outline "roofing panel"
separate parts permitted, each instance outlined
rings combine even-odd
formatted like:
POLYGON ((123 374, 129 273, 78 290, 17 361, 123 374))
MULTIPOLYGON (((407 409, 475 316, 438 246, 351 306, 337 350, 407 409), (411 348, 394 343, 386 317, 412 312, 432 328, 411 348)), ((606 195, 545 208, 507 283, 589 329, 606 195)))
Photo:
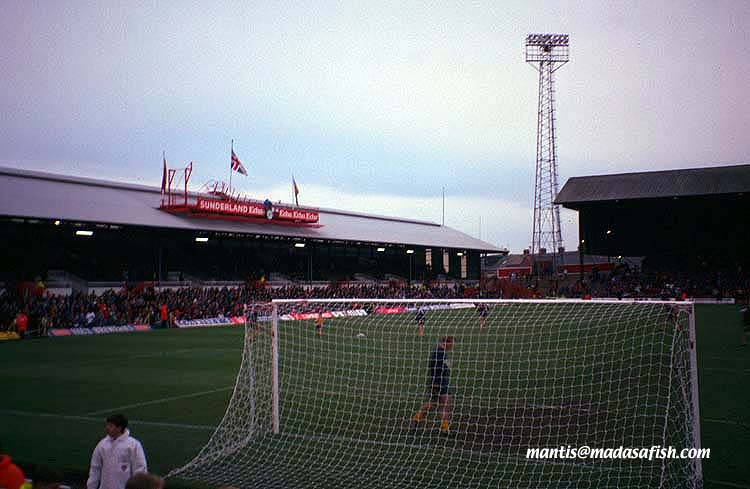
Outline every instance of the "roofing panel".
POLYGON ((576 177, 569 179, 557 196, 556 203, 566 205, 588 202, 639 199, 697 196, 750 192, 750 165, 730 166, 621 174, 576 177))
POLYGON ((378 216, 330 209, 320 209, 320 228, 194 218, 172 214, 159 210, 161 199, 160 188, 5 168, 0 168, 0 216, 21 217, 166 228, 268 235, 313 239, 412 245, 498 252, 499 248, 448 227, 425 221, 378 216))

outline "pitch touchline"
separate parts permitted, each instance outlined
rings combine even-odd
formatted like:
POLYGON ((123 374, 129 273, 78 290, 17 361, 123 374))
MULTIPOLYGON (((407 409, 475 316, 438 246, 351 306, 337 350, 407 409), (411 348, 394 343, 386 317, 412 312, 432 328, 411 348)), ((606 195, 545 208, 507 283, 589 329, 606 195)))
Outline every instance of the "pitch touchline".
MULTIPOLYGON (((0 410, 0 413, 15 416, 21 416, 47 418, 63 419, 68 420, 87 421, 104 422, 101 418, 97 417, 87 416, 65 415, 49 413, 38 413, 15 410, 0 410)), ((150 426, 169 427, 202 430, 208 430, 213 431, 217 427, 213 425, 196 425, 173 423, 135 420, 130 420, 130 424, 150 426)))
POLYGON ((87 413, 83 416, 90 416, 115 412, 136 407, 158 404, 171 401, 201 396, 215 393, 234 389, 234 386, 229 386, 216 389, 188 394, 163 398, 154 400, 137 403, 105 409, 87 413))

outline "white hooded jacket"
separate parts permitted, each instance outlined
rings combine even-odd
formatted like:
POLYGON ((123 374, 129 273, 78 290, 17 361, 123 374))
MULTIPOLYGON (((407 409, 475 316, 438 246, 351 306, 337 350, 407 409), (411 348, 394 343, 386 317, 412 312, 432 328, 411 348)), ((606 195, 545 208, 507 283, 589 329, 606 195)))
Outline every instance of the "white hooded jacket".
POLYGON ((115 439, 108 436, 104 437, 97 445, 92 456, 89 475, 87 483, 87 489, 124 489, 127 481, 131 476, 139 472, 147 472, 147 465, 144 451, 140 442, 131 436, 129 430, 125 429, 122 435, 115 439))

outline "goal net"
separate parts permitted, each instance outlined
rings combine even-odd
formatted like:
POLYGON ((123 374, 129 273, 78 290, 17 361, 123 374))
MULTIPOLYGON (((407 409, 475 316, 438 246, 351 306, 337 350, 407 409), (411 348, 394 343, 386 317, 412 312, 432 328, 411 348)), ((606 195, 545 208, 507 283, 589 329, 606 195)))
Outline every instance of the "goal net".
POLYGON ((602 301, 384 300, 342 299, 338 300, 274 300, 269 311, 246 323, 243 356, 234 391, 223 420, 197 457, 168 476, 242 488, 466 488, 511 487, 683 488, 703 486, 700 459, 662 458, 659 449, 700 447, 693 305, 689 303, 602 301), (583 457, 583 446, 606 451, 583 457), (630 458, 645 449, 652 453, 644 458, 630 458))

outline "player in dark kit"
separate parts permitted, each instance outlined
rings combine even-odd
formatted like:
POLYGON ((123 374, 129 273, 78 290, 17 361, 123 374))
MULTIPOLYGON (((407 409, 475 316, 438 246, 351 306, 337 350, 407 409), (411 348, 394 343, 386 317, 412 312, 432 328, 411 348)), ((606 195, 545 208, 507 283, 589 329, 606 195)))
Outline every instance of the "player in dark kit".
POLYGON ((448 359, 448 352, 452 350, 455 340, 453 336, 444 336, 439 340, 435 349, 430 355, 428 367, 428 398, 422 405, 412 419, 412 427, 415 428, 422 422, 427 414, 435 408, 439 408, 441 415, 441 433, 449 433, 450 403, 449 383, 450 381, 450 362, 448 359))
POLYGON ((415 316, 415 320, 417 323, 417 330, 418 328, 417 336, 421 337, 424 336, 425 313, 424 309, 420 305, 415 316))
POLYGON ((487 318, 489 314, 489 310, 486 304, 482 303, 477 306, 477 310, 480 320, 480 329, 484 329, 486 325, 486 318, 487 318))
POLYGON ((252 341, 259 335, 261 331, 260 326, 258 319, 258 313, 255 304, 249 307, 246 303, 243 307, 243 314, 245 319, 245 323, 247 331, 247 337, 248 341, 252 341))

